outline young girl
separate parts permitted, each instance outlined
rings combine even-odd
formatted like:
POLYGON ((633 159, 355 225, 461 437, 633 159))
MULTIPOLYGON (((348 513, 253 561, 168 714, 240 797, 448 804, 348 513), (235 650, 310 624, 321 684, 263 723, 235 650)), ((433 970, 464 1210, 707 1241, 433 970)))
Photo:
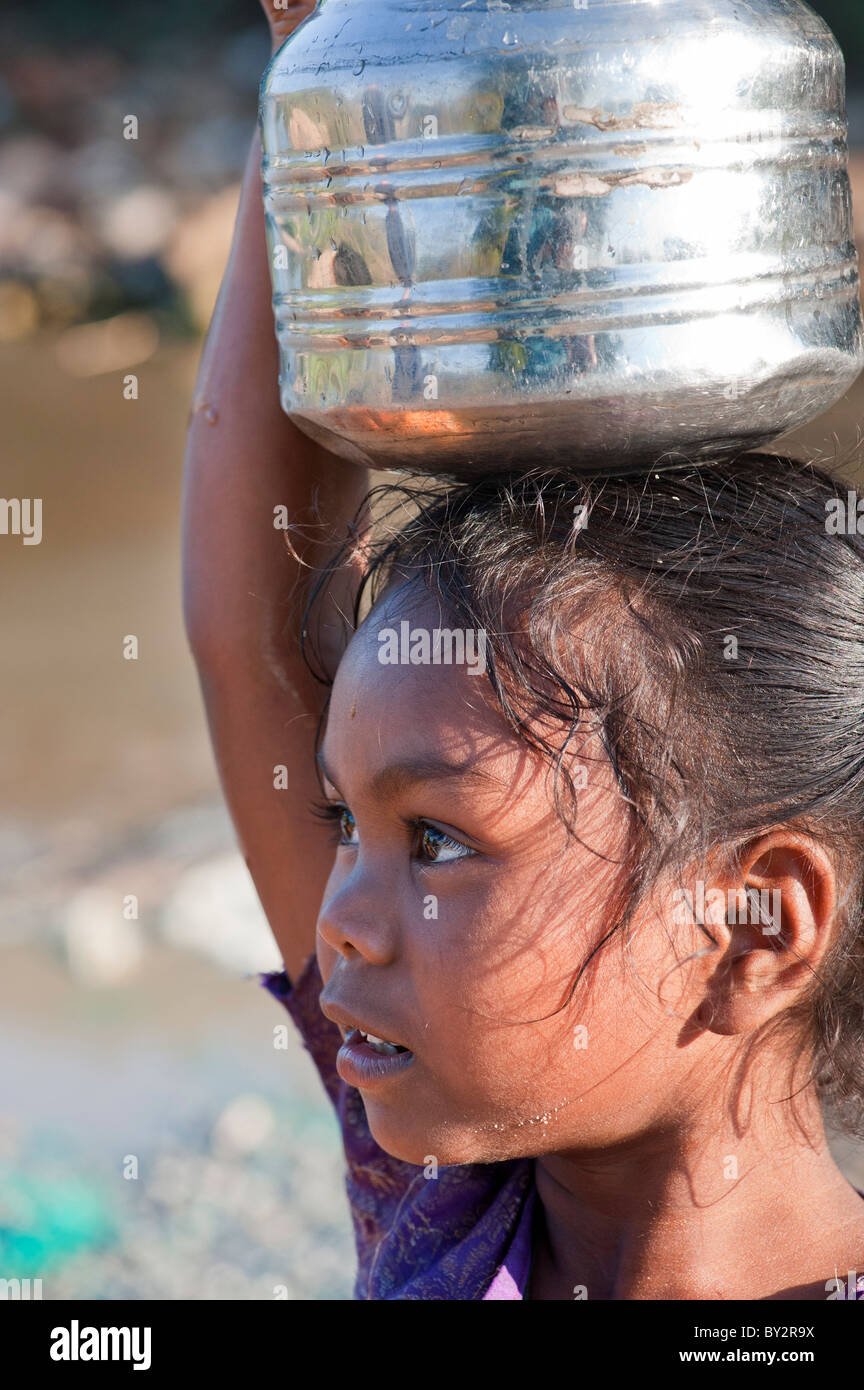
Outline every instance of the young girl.
MULTIPOLYGON (((256 139, 251 150, 232 254, 203 361, 190 423, 184 512, 186 617, 226 796, 286 968, 262 979, 299 1026, 342 1125, 362 1299, 819 1299, 864 1296, 864 1200, 834 1164, 825 1140, 824 1106, 857 1133, 864 1090, 864 548, 846 487, 818 468, 766 453, 652 474, 590 478, 547 471, 383 494, 371 536, 362 518, 369 477, 309 442, 280 411, 256 139), (322 573, 300 637, 298 593, 310 569, 322 573), (315 539, 321 518, 350 537, 343 551, 315 539), (289 549, 273 518, 283 507, 296 524, 289 549), (332 682, 324 712, 319 675, 332 682)), ((280 39, 311 9, 280 13, 280 39)))

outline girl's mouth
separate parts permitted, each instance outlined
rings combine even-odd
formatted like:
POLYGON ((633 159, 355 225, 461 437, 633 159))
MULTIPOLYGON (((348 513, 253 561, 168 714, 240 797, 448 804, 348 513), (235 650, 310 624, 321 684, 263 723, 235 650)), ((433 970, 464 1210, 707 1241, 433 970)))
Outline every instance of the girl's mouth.
POLYGON ((370 1046, 383 1055, 394 1055, 400 1052, 406 1052, 408 1049, 399 1044, 392 1043, 386 1040, 377 1037, 360 1029, 352 1030, 359 1034, 360 1040, 364 1041, 370 1046))
POLYGON ((414 1062, 414 1053, 405 1047, 367 1033, 357 1028, 348 1030, 336 1060, 337 1072, 343 1081, 358 1088, 364 1088, 394 1077, 407 1069, 414 1062))

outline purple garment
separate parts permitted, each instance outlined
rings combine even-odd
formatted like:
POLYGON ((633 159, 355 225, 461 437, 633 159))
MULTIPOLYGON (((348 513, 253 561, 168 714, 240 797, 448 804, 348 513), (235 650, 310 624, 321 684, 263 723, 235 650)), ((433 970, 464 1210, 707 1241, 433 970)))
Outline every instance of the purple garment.
POLYGON ((283 1004, 294 1021, 317 1068, 340 1123, 347 1164, 346 1184, 359 1264, 354 1293, 355 1299, 478 1300, 522 1300, 530 1271, 532 1218, 535 1194, 532 1159, 441 1167, 435 1179, 424 1177, 424 1168, 392 1157, 372 1137, 359 1091, 340 1080, 334 1063, 342 1040, 338 1027, 321 1013, 318 1003, 322 982, 314 954, 309 958, 293 987, 284 971, 261 973, 261 983, 283 1004))
MULTIPOLYGON (((338 1027, 321 1013, 318 1000, 323 985, 315 956, 311 955, 293 988, 284 970, 260 974, 261 983, 289 1012, 316 1066, 339 1119, 347 1163, 346 1184, 358 1258, 355 1299, 478 1300, 501 1301, 524 1300, 531 1267, 533 1217, 536 1201, 533 1159, 441 1167, 435 1180, 424 1178, 424 1168, 390 1156, 371 1137, 360 1092, 340 1080, 334 1063, 342 1040, 338 1027)), ((864 1274, 857 1277, 853 1297, 864 1302, 864 1274)))

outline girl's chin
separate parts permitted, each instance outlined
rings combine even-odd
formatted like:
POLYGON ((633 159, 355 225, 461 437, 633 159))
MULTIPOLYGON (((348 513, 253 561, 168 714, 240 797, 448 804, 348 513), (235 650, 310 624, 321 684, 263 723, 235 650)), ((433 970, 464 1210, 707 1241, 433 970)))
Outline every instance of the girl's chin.
POLYGON ((428 1170, 426 1175, 431 1179, 437 1176, 437 1168, 469 1163, 478 1161, 469 1144, 454 1143, 452 1135, 445 1143, 438 1143, 428 1128, 422 1133, 413 1132, 405 1127, 393 1124, 391 1116, 388 1120, 379 1120, 372 1112, 374 1107, 367 1105, 367 1115, 372 1135, 377 1144, 392 1157, 428 1170))
POLYGON ((504 1139, 496 1139, 479 1126, 473 1130, 462 1122, 458 1129, 455 1124, 431 1125, 419 1118, 415 1128, 385 1111, 384 1107, 364 1098, 369 1128, 376 1143, 392 1157, 425 1169, 427 1178, 435 1178, 438 1168, 480 1163, 492 1163, 525 1156, 509 1151, 504 1139))

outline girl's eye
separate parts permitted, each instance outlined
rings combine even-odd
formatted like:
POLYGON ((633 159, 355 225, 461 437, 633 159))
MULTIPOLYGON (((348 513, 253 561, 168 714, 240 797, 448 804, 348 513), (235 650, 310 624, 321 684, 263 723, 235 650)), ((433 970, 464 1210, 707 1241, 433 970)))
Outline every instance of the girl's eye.
POLYGON ((472 856, 475 852, 465 845, 454 839, 442 831, 428 824, 420 823, 419 827, 420 835, 420 846, 423 856, 433 862, 451 862, 455 860, 472 856))
POLYGON ((311 804, 311 810, 317 817, 330 824, 334 831, 333 842, 338 845, 356 845, 356 827, 353 815, 345 804, 325 801, 311 804))
POLYGON ((340 843, 345 844, 351 844, 355 843, 354 838, 356 834, 356 825, 353 815, 348 808, 343 806, 338 809, 338 823, 340 831, 340 843))
MULTIPOLYGON (((477 852, 450 836, 443 831, 423 821, 412 822, 416 837, 415 844, 419 852, 417 857, 423 862, 450 862, 474 856, 477 852)), ((332 824, 337 830, 336 843, 343 846, 358 847, 359 843, 356 821, 350 809, 342 803, 325 802, 312 805, 313 812, 322 819, 332 824)))

